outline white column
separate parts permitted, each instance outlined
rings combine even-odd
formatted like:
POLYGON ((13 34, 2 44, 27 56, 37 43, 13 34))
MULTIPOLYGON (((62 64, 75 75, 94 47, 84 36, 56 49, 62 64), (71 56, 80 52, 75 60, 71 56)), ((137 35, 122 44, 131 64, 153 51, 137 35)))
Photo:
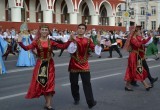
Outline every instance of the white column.
POLYGON ((77 13, 70 13, 70 24, 78 24, 77 19, 77 15, 78 17, 77 13))
POLYGON ((92 15, 91 18, 91 25, 99 25, 99 16, 97 15, 92 15))
POLYGON ((21 8, 16 7, 12 7, 14 8, 11 8, 11 21, 16 22, 21 22, 21 8))
POLYGON ((115 26, 115 17, 113 16, 114 17, 109 17, 109 26, 115 26))
POLYGON ((158 2, 158 24, 156 29, 159 27, 160 23, 160 2, 158 2))
POLYGON ((56 23, 59 23, 57 24, 61 23, 61 14, 59 13, 54 14, 56 15, 56 23))
POLYGON ((52 11, 46 10, 44 11, 43 12, 43 22, 46 23, 53 23, 53 16, 52 11))

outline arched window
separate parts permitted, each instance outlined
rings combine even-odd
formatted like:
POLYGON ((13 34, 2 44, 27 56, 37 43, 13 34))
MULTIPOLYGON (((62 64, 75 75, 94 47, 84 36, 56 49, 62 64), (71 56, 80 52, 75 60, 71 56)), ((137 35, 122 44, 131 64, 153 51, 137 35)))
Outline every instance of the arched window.
POLYGON ((82 23, 89 24, 91 23, 91 17, 89 11, 88 5, 85 3, 82 5, 82 16, 83 14, 82 19, 82 23))
POLYGON ((43 22, 43 11, 41 10, 41 6, 40 1, 38 5, 37 4, 37 9, 36 18, 37 22, 43 22))
POLYGON ((5 7, 6 15, 5 19, 6 17, 6 21, 11 21, 11 8, 9 8, 8 0, 5 1, 5 7))
POLYGON ((101 25, 109 25, 109 18, 107 16, 107 11, 104 5, 102 5, 100 9, 100 21, 101 25))
POLYGON ((68 8, 66 4, 65 4, 63 8, 62 9, 62 13, 61 22, 66 24, 69 23, 69 19, 68 8))

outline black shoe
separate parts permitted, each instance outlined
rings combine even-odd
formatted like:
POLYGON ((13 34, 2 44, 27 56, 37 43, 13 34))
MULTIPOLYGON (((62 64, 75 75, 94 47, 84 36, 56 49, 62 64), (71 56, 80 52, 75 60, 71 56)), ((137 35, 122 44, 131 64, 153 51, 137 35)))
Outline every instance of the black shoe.
POLYGON ((117 58, 122 58, 124 56, 120 56, 117 58))
POLYGON ((56 110, 51 107, 49 107, 45 106, 44 109, 49 110, 56 110))
POLYGON ((135 82, 134 82, 129 83, 133 86, 138 87, 140 86, 135 82))
POLYGON ((125 91, 133 91, 133 89, 126 87, 125 86, 125 91))
POLYGON ((148 87, 147 86, 146 91, 148 91, 152 88, 150 87, 148 87))
POLYGON ((74 105, 78 105, 79 104, 79 100, 75 100, 74 103, 74 105))
POLYGON ((160 58, 158 57, 154 60, 158 60, 160 58))
POLYGON ((88 105, 89 109, 93 108, 97 103, 95 100, 92 104, 93 105, 88 105))
POLYGON ((108 56, 108 58, 112 58, 112 56, 108 56))
POLYGON ((101 58, 101 56, 97 57, 100 58, 101 58))
POLYGON ((151 85, 153 85, 158 79, 158 77, 154 78, 151 80, 151 85))

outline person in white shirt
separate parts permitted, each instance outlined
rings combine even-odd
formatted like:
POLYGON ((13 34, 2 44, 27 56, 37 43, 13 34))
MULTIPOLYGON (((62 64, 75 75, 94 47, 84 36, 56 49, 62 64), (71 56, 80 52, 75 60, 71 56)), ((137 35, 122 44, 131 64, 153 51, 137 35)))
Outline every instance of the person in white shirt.
POLYGON ((116 52, 119 54, 119 58, 122 58, 123 57, 117 45, 116 39, 119 38, 120 38, 119 35, 113 33, 113 31, 109 31, 109 39, 111 43, 111 46, 109 48, 109 54, 110 54, 108 58, 112 58, 112 53, 113 49, 117 51, 116 52))
MULTIPOLYGON (((64 32, 62 30, 60 33, 59 39, 62 43, 66 43, 69 39, 70 38, 69 35, 64 35, 64 32)), ((62 54, 64 50, 65 49, 61 49, 60 54, 58 56, 60 57, 62 54)))

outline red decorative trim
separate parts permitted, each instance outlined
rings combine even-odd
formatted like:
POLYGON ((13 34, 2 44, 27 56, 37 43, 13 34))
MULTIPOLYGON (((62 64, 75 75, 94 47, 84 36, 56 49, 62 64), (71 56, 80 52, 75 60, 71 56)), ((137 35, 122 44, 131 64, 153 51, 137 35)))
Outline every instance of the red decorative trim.
POLYGON ((21 3, 19 3, 19 6, 21 6, 21 3))
POLYGON ((18 3, 16 3, 16 6, 18 6, 18 3))
POLYGON ((50 6, 48 6, 48 9, 50 9, 50 6))

